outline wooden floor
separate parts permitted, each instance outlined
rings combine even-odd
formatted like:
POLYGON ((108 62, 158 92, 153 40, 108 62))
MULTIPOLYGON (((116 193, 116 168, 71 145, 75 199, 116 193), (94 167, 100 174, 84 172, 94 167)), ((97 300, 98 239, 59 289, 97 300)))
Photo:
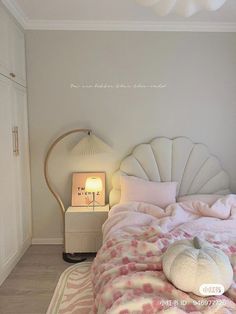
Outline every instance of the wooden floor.
POLYGON ((62 246, 58 245, 32 245, 27 251, 16 267, 0 288, 0 314, 45 314, 53 294, 55 287, 62 272, 71 265, 62 260, 62 246))

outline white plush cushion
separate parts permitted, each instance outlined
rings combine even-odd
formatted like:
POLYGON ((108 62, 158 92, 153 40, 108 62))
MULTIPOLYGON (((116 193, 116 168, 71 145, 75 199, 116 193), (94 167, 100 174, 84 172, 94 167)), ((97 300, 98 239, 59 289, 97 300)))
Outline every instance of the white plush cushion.
POLYGON ((134 201, 139 202, 143 202, 153 204, 158 206, 164 208, 170 204, 176 202, 176 196, 177 182, 159 182, 147 181, 136 177, 130 176, 121 176, 120 180, 121 188, 121 198, 120 203, 125 203, 134 201))
POLYGON ((215 203, 218 199, 223 197, 222 195, 210 194, 194 194, 196 195, 191 195, 181 196, 177 198, 177 202, 181 202, 196 201, 200 201, 209 205, 210 206, 215 203))
POLYGON ((173 283, 177 288, 186 292, 191 292, 197 295, 201 296, 200 287, 204 284, 219 284, 223 286, 225 291, 230 287, 233 281, 233 271, 228 256, 221 250, 213 247, 207 242, 200 241, 196 236, 193 240, 182 240, 174 242, 167 250, 164 254, 162 262, 164 272, 169 281, 173 283))

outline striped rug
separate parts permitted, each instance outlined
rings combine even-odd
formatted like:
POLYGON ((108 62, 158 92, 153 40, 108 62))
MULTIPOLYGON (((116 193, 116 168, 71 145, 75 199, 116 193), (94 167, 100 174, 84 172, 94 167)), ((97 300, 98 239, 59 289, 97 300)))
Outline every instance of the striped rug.
POLYGON ((54 294, 46 314, 87 314, 90 312, 93 300, 92 285, 90 279, 90 270, 92 262, 84 262, 72 266, 66 269, 62 274, 55 289, 54 294))

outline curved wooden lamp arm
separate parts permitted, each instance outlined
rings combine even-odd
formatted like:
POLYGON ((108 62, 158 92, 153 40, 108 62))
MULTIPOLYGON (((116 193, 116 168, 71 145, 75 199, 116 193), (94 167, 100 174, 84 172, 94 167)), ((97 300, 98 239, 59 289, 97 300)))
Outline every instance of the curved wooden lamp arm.
POLYGON ((69 135, 75 133, 82 132, 90 134, 92 130, 88 129, 74 129, 72 130, 67 132, 58 137, 51 145, 48 150, 44 161, 44 175, 46 183, 50 191, 53 195, 58 203, 60 207, 63 218, 64 220, 65 207, 61 198, 58 193, 54 190, 51 183, 50 184, 48 169, 48 162, 52 151, 55 146, 63 139, 69 135))

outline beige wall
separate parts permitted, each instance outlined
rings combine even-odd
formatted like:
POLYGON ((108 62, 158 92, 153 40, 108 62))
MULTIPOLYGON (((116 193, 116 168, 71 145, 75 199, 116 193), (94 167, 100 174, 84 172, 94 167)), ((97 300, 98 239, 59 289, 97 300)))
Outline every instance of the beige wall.
POLYGON ((206 143, 212 152, 218 156, 231 176, 232 190, 236 193, 236 56, 236 34, 211 33, 104 32, 49 31, 28 31, 27 36, 28 79, 29 93, 29 116, 31 155, 34 238, 61 238, 61 217, 56 203, 46 187, 43 176, 43 159, 50 142, 61 133, 75 127, 88 127, 114 147, 114 154, 79 159, 73 154, 67 154, 75 142, 75 137, 71 138, 60 145, 51 159, 51 176, 68 206, 70 202, 70 175, 72 171, 103 170, 110 174, 118 165, 119 160, 136 144, 158 136, 175 137, 181 135, 189 137, 194 141, 206 143), (166 83, 166 89, 70 89, 70 83, 94 83, 92 82, 114 83, 141 83, 145 84, 166 83))

